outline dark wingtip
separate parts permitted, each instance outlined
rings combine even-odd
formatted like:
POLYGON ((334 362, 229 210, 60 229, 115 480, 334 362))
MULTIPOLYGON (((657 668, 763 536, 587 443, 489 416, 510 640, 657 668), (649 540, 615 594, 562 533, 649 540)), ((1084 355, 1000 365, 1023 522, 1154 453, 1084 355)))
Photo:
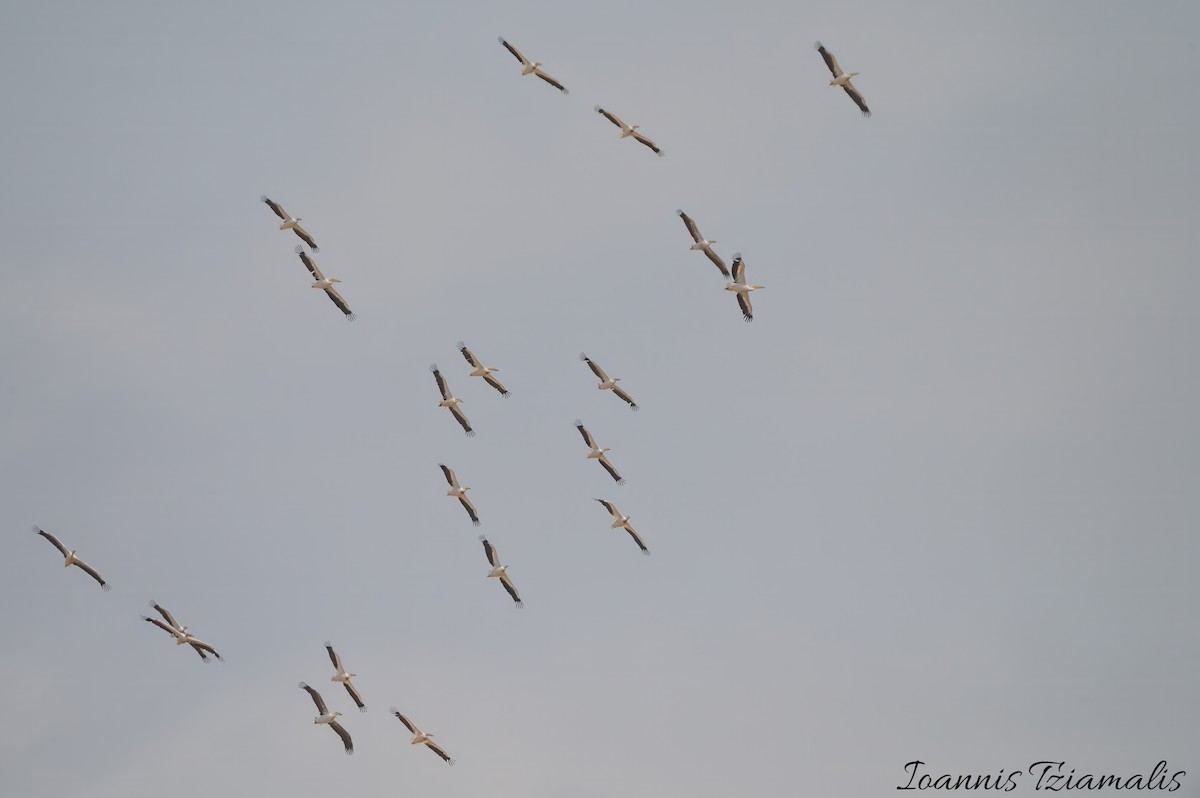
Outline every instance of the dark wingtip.
POLYGON ((331 642, 327 640, 328 641, 324 641, 323 645, 327 648, 332 648, 332 646, 331 642))
POLYGON ((260 195, 260 201, 264 203, 268 203, 270 201, 268 197, 264 194, 265 195, 260 195))
POLYGON ((471 438, 476 437, 476 433, 474 430, 470 430, 465 433, 467 437, 471 438))
POLYGON ((622 486, 626 484, 626 480, 622 478, 617 480, 616 479, 617 484, 622 486))
POLYGON ((352 313, 348 314, 346 314, 346 317, 347 321, 353 321, 357 318, 356 314, 352 313))
POLYGON ((477 520, 472 521, 473 525, 473 526, 478 527, 481 525, 481 521, 477 520))
POLYGON ((351 747, 352 748, 346 748, 344 752, 348 755, 353 755, 354 751, 355 750, 351 747))
MULTIPOLYGON (((515 607, 515 608, 519 609, 523 609, 524 607, 523 601, 516 601, 515 603, 514 601, 515 607)), ((449 763, 453 765, 453 762, 449 763)))
POLYGON ((365 714, 367 710, 367 706, 361 706, 363 707, 359 707, 359 712, 365 714))
POLYGON ((594 111, 599 112, 597 113, 602 113, 602 110, 601 106, 597 105, 595 106, 594 107, 594 111))
POLYGON ((583 426, 583 424, 581 420, 577 418, 573 421, 574 425, 578 428, 583 426))
POLYGON ((665 157, 665 152, 661 150, 659 150, 656 154, 656 156, 660 158, 665 157))
POLYGON ((485 535, 479 535, 478 540, 482 542, 486 542, 487 540, 485 535))
POLYGON ((750 315, 744 315, 743 318, 744 322, 749 323, 753 322, 753 317, 750 315))
POLYGON ((501 36, 497 36, 497 41, 502 44, 505 44, 505 39, 501 36))
POLYGON ((461 351, 461 350, 466 349, 466 347, 464 342, 460 340, 456 343, 457 348, 461 351))
POLYGON ((308 685, 302 681, 298 683, 298 687, 301 689, 308 689, 308 685))
POLYGON ((561 89, 561 91, 564 95, 568 95, 569 94, 569 90, 565 87, 561 89))
POLYGON ((735 252, 732 256, 733 260, 738 260, 742 259, 742 254, 739 250, 739 252, 735 252))
POLYGON ((823 45, 820 41, 816 41, 814 44, 814 49, 818 50, 822 49, 823 45))
POLYGON ((296 245, 294 248, 294 252, 299 255, 304 254, 304 247, 301 245, 296 245))
POLYGON ((588 358, 585 353, 581 352, 579 355, 579 359, 585 362, 589 359, 588 358))
POLYGON ((33 525, 31 528, 34 533, 37 534, 41 534, 43 530, 39 527, 37 525, 33 525))
POLYGON ((430 364, 429 368, 430 372, 437 372, 438 368, 436 363, 432 364, 430 364))
POLYGON ((636 412, 640 409, 638 405, 634 403, 630 405, 631 409, 632 410, 636 412))
POLYGON ((313 253, 319 253, 320 251, 319 247, 318 247, 314 245, 311 249, 313 253))
POLYGON ((400 714, 395 706, 391 706, 389 709, 389 713, 393 714, 398 715, 400 714))
POLYGON ((648 549, 644 549, 643 548, 642 553, 645 557, 650 555, 650 551, 648 549))
POLYGON ((102 591, 107 592, 111 592, 111 585, 107 583, 105 583, 101 585, 101 587, 102 591))

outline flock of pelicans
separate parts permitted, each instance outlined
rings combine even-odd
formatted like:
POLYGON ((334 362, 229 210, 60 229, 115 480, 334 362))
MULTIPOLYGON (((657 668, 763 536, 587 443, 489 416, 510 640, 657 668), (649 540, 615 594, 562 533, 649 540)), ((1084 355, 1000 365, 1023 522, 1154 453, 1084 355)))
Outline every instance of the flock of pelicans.
MULTIPOLYGON (((727 280, 726 290, 735 293, 744 321, 753 321, 750 293, 764 287, 746 283, 745 262, 740 254, 734 253, 731 269, 712 247, 717 241, 704 238, 694 220, 682 210, 677 211, 693 241, 689 249, 703 252, 727 280)), ((162 618, 142 618, 170 635, 177 646, 190 646, 204 662, 222 657, 212 645, 196 637, 163 606, 153 600, 150 605, 162 618)), ((294 249, 314 280, 311 287, 322 290, 348 320, 356 317, 334 285, 340 279, 325 277, 309 252, 299 245, 294 249)), ((354 753, 352 737, 337 720, 343 713, 330 710, 319 692, 302 681, 298 686, 309 694, 319 711, 313 723, 330 727, 342 740, 346 754, 354 753)), ((830 86, 843 88, 865 116, 871 115, 865 101, 850 80, 860 73, 842 71, 834 55, 818 42, 815 46, 833 75, 830 86)), ((434 365, 430 366, 442 399, 437 405, 447 409, 470 438, 476 434, 440 369, 434 365)), ((499 580, 518 609, 524 604, 496 550, 484 535, 480 537, 490 570, 485 576, 499 580)), ((104 577, 52 534, 35 526, 34 531, 52 544, 63 555, 65 567, 75 566, 89 575, 107 592, 110 588, 104 577)), ((511 394, 494 375, 499 369, 484 365, 464 343, 458 342, 458 349, 471 368, 468 377, 478 377, 507 399, 511 394)), ((365 712, 367 707, 352 680, 357 674, 348 672, 330 642, 324 644, 335 672, 330 681, 343 685, 358 710, 365 712)), ((459 501, 475 527, 481 524, 478 512, 467 494, 471 487, 462 484, 452 467, 438 464, 450 488, 446 495, 459 501)), ((625 482, 606 454, 611 450, 600 446, 581 420, 573 422, 590 450, 586 457, 597 461, 619 486, 625 482)), ((580 357, 599 381, 597 389, 610 391, 635 411, 640 408, 629 393, 594 360, 582 353, 580 357)), ((261 199, 282 221, 279 230, 292 230, 314 254, 320 251, 314 239, 284 207, 264 195, 261 199)), ((424 745, 452 766, 455 761, 432 739, 433 735, 420 730, 412 721, 393 707, 389 711, 410 731, 412 745, 424 745)), ((541 68, 541 62, 531 61, 502 37, 498 42, 522 63, 522 76, 534 75, 566 95, 569 90, 541 68)), ((635 125, 630 125, 598 105, 594 109, 620 129, 620 138, 633 138, 661 157, 664 152, 635 125)), ((650 551, 625 515, 610 500, 596 499, 612 516, 611 529, 625 530, 644 555, 650 551)))

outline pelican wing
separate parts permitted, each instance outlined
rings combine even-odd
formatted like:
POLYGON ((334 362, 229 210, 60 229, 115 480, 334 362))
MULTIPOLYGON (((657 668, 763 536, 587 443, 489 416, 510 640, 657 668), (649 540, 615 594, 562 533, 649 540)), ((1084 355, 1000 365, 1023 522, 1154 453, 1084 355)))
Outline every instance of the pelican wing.
POLYGON ((217 651, 209 644, 203 641, 193 639, 190 643, 198 652, 203 651, 210 652, 216 659, 221 660, 221 658, 217 651))
POLYGON ((448 483, 452 488, 457 490, 460 487, 455 473, 451 468, 443 464, 439 464, 439 466, 443 472, 448 483))
POLYGON ((336 720, 328 724, 331 729, 342 739, 345 749, 347 755, 353 754, 354 750, 352 740, 349 734, 336 720))
POLYGON ((324 290, 331 300, 343 313, 348 320, 353 321, 356 317, 338 291, 332 287, 327 287, 324 290))
POLYGON ((582 353, 580 355, 580 359, 585 362, 597 377, 603 382, 607 382, 610 378, 599 365, 582 353))
POLYGON ((735 253, 732 268, 733 282, 743 284, 745 283, 745 264, 740 253, 735 253))
POLYGON ((365 712, 366 708, 355 686, 349 681, 343 682, 343 685, 361 712, 365 712))
POLYGON ((843 87, 846 92, 860 109, 864 117, 870 117, 871 113, 862 96, 858 91, 850 82, 843 87))
POLYGON ((664 154, 660 148, 648 137, 635 130, 632 133, 632 137, 646 146, 661 158, 664 154))
POLYGON ((324 275, 309 254, 301 247, 297 244, 295 251, 314 278, 318 281, 325 280, 324 275))
POLYGON ((261 201, 268 205, 275 214, 283 221, 288 221, 292 218, 284 209, 281 205, 269 199, 266 195, 260 197, 261 201))
POLYGON ((606 118, 616 126, 624 130, 628 129, 628 126, 621 120, 613 114, 605 110, 599 106, 595 106, 594 110, 606 118))
POLYGON ((598 448, 595 443, 594 439, 579 420, 576 420, 575 425, 580 432, 583 438, 589 447, 593 449, 598 448))
POLYGON ((643 554, 648 555, 649 551, 640 537, 633 528, 632 526, 625 526, 626 530, 641 550, 643 554))
POLYGON ((292 228, 296 235, 310 247, 313 252, 319 252, 319 248, 311 236, 304 228, 297 224, 292 228))
POLYGON ((523 607, 523 603, 518 592, 506 573, 499 577, 505 589, 513 600, 516 607, 519 608, 523 607))
POLYGON ((417 735, 419 732, 413 723, 393 707, 390 710, 393 715, 395 715, 400 721, 413 735, 417 735))
POLYGON ((539 68, 534 70, 535 75, 554 87, 564 94, 569 94, 569 91, 560 83, 539 68))
POLYGON ((530 66, 531 62, 526 58, 523 55, 519 50, 509 43, 502 37, 498 37, 498 41, 525 66, 530 66))
POLYGON ((613 393, 630 405, 631 409, 635 411, 639 409, 638 405, 634 401, 621 387, 617 386, 613 388, 613 393))
POLYGON ((315 689, 305 683, 301 682, 298 687, 307 691, 312 698, 320 714, 322 715, 329 714, 326 705, 321 696, 315 689))
POLYGON ((843 72, 833 54, 829 51, 819 42, 815 44, 816 50, 820 53, 835 79, 841 76, 843 72))
POLYGON ((106 591, 110 590, 110 586, 106 582, 95 569, 82 560, 76 559, 74 564, 97 581, 102 589, 106 591))
POLYGON ((449 408, 450 411, 455 418, 462 427, 468 437, 474 437, 475 433, 468 420, 456 404, 455 406, 449 408))
POLYGON ((504 386, 495 377, 489 374, 483 376, 484 381, 498 391, 503 397, 507 398, 510 394, 504 386))
POLYGON ((432 741, 426 741, 426 745, 435 753, 450 765, 452 766, 455 764, 453 759, 451 759, 447 753, 437 744, 432 741))
POLYGON ((42 536, 50 542, 65 558, 69 556, 69 552, 65 546, 57 537, 35 526, 33 529, 36 533, 42 536))
POLYGON ((683 210, 677 210, 678 215, 681 217, 685 224, 694 241, 698 243, 704 240, 695 223, 683 210))
POLYGON ((595 499, 600 503, 609 511, 613 518, 618 520, 622 517, 614 504, 606 500, 600 499, 595 499))
POLYGON ((500 565, 498 555, 495 549, 485 537, 481 536, 480 539, 483 544, 486 556, 490 565, 494 568, 500 565))
POLYGON ((726 278, 730 277, 730 273, 724 262, 710 247, 706 247, 703 251, 706 256, 712 261, 726 278))
POLYGON ((332 664, 337 670, 339 674, 346 672, 343 667, 340 657, 335 651, 329 642, 325 642, 325 647, 332 664))
POLYGON ((194 643, 190 645, 199 656, 203 662, 208 663, 208 658, 204 650, 204 649, 194 643))
POLYGON ((178 630, 183 629, 170 612, 156 602, 151 602, 152 608, 156 610, 173 629, 178 630))
POLYGON ((163 622, 155 618, 147 617, 143 616, 143 620, 147 621, 169 633, 174 637, 177 633, 176 629, 172 628, 163 622))
POLYGON ((753 310, 751 301, 748 293, 738 292, 737 295, 738 304, 742 312, 744 321, 749 322, 753 322, 753 310))
POLYGON ((482 368, 482 364, 478 359, 461 341, 459 344, 459 350, 470 365, 474 368, 482 368))
POLYGON ((601 455, 598 459, 600 463, 605 469, 619 485, 623 485, 625 481, 620 475, 605 455, 601 455))
POLYGON ((447 383, 443 376, 441 374, 436 365, 431 365, 430 369, 435 377, 437 383, 443 400, 449 400, 451 397, 451 393, 447 383))
POLYGON ((481 522, 478 517, 476 510, 472 502, 465 496, 460 496, 459 501, 467 512, 474 526, 479 526, 481 522))

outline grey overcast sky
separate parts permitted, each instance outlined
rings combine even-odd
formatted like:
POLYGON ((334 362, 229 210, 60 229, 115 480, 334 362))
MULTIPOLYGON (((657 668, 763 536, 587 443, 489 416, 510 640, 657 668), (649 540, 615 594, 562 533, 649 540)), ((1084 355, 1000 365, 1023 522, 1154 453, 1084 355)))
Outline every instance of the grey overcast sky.
POLYGON ((546 797, 893 796, 913 758, 937 772, 993 773, 1060 758, 1081 772, 1143 773, 1164 758, 1198 794, 1200 450, 1197 293, 1199 6, 1188 2, 602 2, 289 3, 8 3, 0 13, 0 223, 4 241, 0 457, 0 773, 13 798, 394 795, 546 797), (359 320, 349 323, 315 290, 261 193, 303 218, 359 320), (727 258, 740 249, 756 284, 754 324, 744 324, 713 265, 689 248, 676 208, 687 210, 727 258), (138 618, 158 599, 228 659, 208 666, 138 618), (863 120, 812 49, 820 38, 851 71, 875 114, 863 120), (106 595, 28 530, 35 523, 57 533, 113 583, 106 595), (469 440, 437 402, 429 363, 441 365, 479 434, 469 440), (478 532, 495 542, 527 604, 519 613, 487 572, 478 532), (296 683, 320 688, 357 743, 347 758, 296 683), (582 417, 629 481, 619 488, 586 456, 571 421, 582 417), (323 641, 340 648, 370 709, 360 716, 331 677, 323 641), (521 72, 495 38, 503 34, 571 88, 567 97, 521 72), (391 704, 437 735, 458 767, 411 747, 391 704), (457 468, 484 519, 478 531, 448 497, 437 462, 457 468), (502 372, 510 399, 467 377, 458 339, 502 372), (644 128, 667 152, 658 160, 592 111, 598 103, 644 128), (597 391, 579 351, 622 378, 642 412, 597 391), (653 556, 613 530, 597 496, 632 515, 653 556))

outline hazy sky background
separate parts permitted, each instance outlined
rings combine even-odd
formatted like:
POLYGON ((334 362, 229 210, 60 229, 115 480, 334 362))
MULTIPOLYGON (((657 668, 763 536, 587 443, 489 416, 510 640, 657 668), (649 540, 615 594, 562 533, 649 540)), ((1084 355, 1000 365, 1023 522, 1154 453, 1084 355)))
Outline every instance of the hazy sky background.
POLYGON ((1183 794, 1200 794, 1197 584, 1200 451, 1197 291, 1199 6, 1187 3, 1040 3, 292 3, 9 3, 0 13, 3 268, 0 553, 0 762, 5 794, 30 798, 244 795, 516 795, 540 798, 894 795, 912 758, 937 771, 991 773, 1062 758, 1082 772, 1145 773, 1161 758, 1189 773, 1183 794), (316 291, 261 193, 303 218, 359 320, 350 324, 316 291), (686 209, 727 258, 740 249, 760 291, 748 326, 710 262, 694 251, 675 209, 686 209), (158 599, 228 659, 208 666, 138 618, 158 599), (35 523, 57 533, 112 582, 108 595, 28 530, 35 523), (864 120, 811 47, 820 38, 850 71, 875 114, 864 120), (439 363, 480 435, 469 441, 438 401, 428 364, 439 363), (520 613, 487 572, 478 532, 495 542, 527 604, 520 613), (324 640, 342 652, 371 711, 360 716, 331 676, 324 640), (318 687, 356 741, 348 758, 296 682, 318 687), (592 462, 571 423, 582 417, 629 481, 619 488, 592 462), (499 369, 513 396, 507 402, 466 372, 456 340, 499 369), (570 87, 566 98, 521 70, 495 40, 502 34, 570 87), (412 747, 390 704, 439 737, 458 767, 412 747), (478 531, 446 490, 437 462, 457 468, 484 519, 478 531), (580 350, 620 377, 643 411, 597 391, 580 350), (667 151, 660 160, 591 111, 598 102, 643 129, 667 151), (644 559, 593 498, 630 513, 654 555, 644 559))

